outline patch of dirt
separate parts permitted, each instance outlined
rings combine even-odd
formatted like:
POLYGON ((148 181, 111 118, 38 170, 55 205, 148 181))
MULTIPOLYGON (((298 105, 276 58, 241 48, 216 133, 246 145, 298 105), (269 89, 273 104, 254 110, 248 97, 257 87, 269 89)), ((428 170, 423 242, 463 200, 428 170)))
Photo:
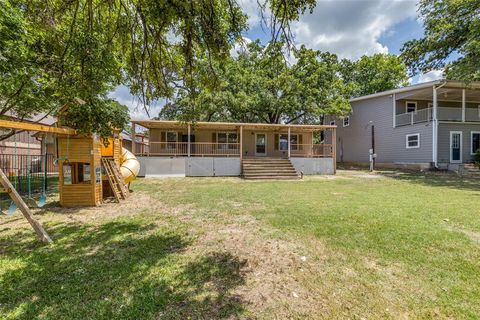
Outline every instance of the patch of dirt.
POLYGON ((456 227, 448 227, 448 231, 449 230, 453 232, 458 232, 462 233, 466 236, 472 241, 478 243, 476 244, 480 244, 480 232, 478 232, 470 230, 464 228, 456 227))

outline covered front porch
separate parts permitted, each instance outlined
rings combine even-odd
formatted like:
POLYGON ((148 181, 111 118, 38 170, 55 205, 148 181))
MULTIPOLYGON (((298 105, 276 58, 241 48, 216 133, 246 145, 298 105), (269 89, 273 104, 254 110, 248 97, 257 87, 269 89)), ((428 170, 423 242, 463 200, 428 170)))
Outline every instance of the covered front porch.
POLYGON ((148 121, 132 121, 132 132, 136 134, 138 127, 143 127, 148 137, 148 147, 139 148, 137 141, 131 145, 133 153, 140 156, 206 157, 277 157, 281 158, 300 157, 334 157, 334 144, 335 126, 313 125, 293 125, 273 124, 204 122, 188 123, 173 121, 164 121, 150 120, 148 121))
POLYGON ((335 138, 336 126, 314 125, 300 125, 245 123, 205 122, 190 123, 171 121, 147 120, 149 121, 132 121, 132 134, 136 134, 137 130, 142 127, 148 139, 147 147, 139 148, 138 142, 132 143, 132 152, 140 159, 146 171, 145 176, 151 175, 220 176, 246 176, 248 172, 245 168, 254 168, 262 172, 262 177, 267 176, 278 178, 287 171, 294 172, 299 176, 303 174, 335 174, 335 138), (288 162, 272 162, 272 159, 284 159, 288 162), (249 159, 256 159, 260 160, 254 166, 249 159), (289 162, 291 168, 286 170, 289 162), (268 162, 274 166, 267 166, 268 162))
POLYGON ((480 87, 474 84, 467 86, 463 83, 448 81, 440 85, 394 94, 394 127, 409 125, 413 125, 417 123, 436 121, 474 123, 480 123, 480 87))

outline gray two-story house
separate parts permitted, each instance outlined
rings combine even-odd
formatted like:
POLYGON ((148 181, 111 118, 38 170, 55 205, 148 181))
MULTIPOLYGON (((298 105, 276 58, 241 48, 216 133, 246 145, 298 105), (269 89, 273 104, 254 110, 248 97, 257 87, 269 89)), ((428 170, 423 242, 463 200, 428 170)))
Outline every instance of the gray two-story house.
POLYGON ((386 166, 405 166, 415 168, 434 168, 454 170, 461 169, 465 163, 472 162, 476 150, 480 149, 480 82, 466 84, 458 81, 437 80, 351 99, 352 112, 349 117, 327 119, 331 124, 337 124, 337 161, 350 164, 368 163, 370 150, 373 149, 376 156, 376 164, 386 166))

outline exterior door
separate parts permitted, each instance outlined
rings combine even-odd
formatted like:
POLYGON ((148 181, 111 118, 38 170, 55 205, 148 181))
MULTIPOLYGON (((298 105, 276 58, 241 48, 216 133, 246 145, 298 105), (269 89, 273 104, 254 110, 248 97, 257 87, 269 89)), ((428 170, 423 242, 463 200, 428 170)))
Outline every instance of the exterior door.
POLYGON ((255 136, 255 155, 258 156, 266 156, 266 134, 262 133, 256 133, 255 136))
POLYGON ((453 163, 462 163, 462 132, 458 131, 450 131, 450 162, 453 163))

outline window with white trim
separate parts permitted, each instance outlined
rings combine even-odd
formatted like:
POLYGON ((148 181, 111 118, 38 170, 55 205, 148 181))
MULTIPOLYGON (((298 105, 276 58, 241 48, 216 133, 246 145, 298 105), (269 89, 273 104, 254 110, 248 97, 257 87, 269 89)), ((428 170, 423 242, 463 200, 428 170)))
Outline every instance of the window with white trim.
POLYGON ((471 134, 471 154, 473 155, 478 151, 476 150, 480 150, 480 131, 472 131, 471 134))
POLYGON ((405 106, 406 113, 415 112, 417 109, 417 102, 411 101, 406 101, 405 106))
MULTIPOLYGON (((280 134, 278 143, 279 143, 278 149, 281 151, 287 151, 288 149, 288 134, 280 134)), ((291 134, 290 136, 291 150, 297 150, 298 148, 299 139, 298 138, 298 134, 291 134)))
POLYGON ((419 148, 420 146, 420 134, 416 133, 418 134, 410 134, 406 135, 406 148, 408 149, 415 148, 419 148))
POLYGON ((235 149, 236 147, 234 144, 238 143, 238 136, 236 132, 218 132, 217 135, 217 141, 219 149, 235 149))
POLYGON ((350 124, 350 116, 347 116, 343 118, 343 127, 348 127, 350 124))

